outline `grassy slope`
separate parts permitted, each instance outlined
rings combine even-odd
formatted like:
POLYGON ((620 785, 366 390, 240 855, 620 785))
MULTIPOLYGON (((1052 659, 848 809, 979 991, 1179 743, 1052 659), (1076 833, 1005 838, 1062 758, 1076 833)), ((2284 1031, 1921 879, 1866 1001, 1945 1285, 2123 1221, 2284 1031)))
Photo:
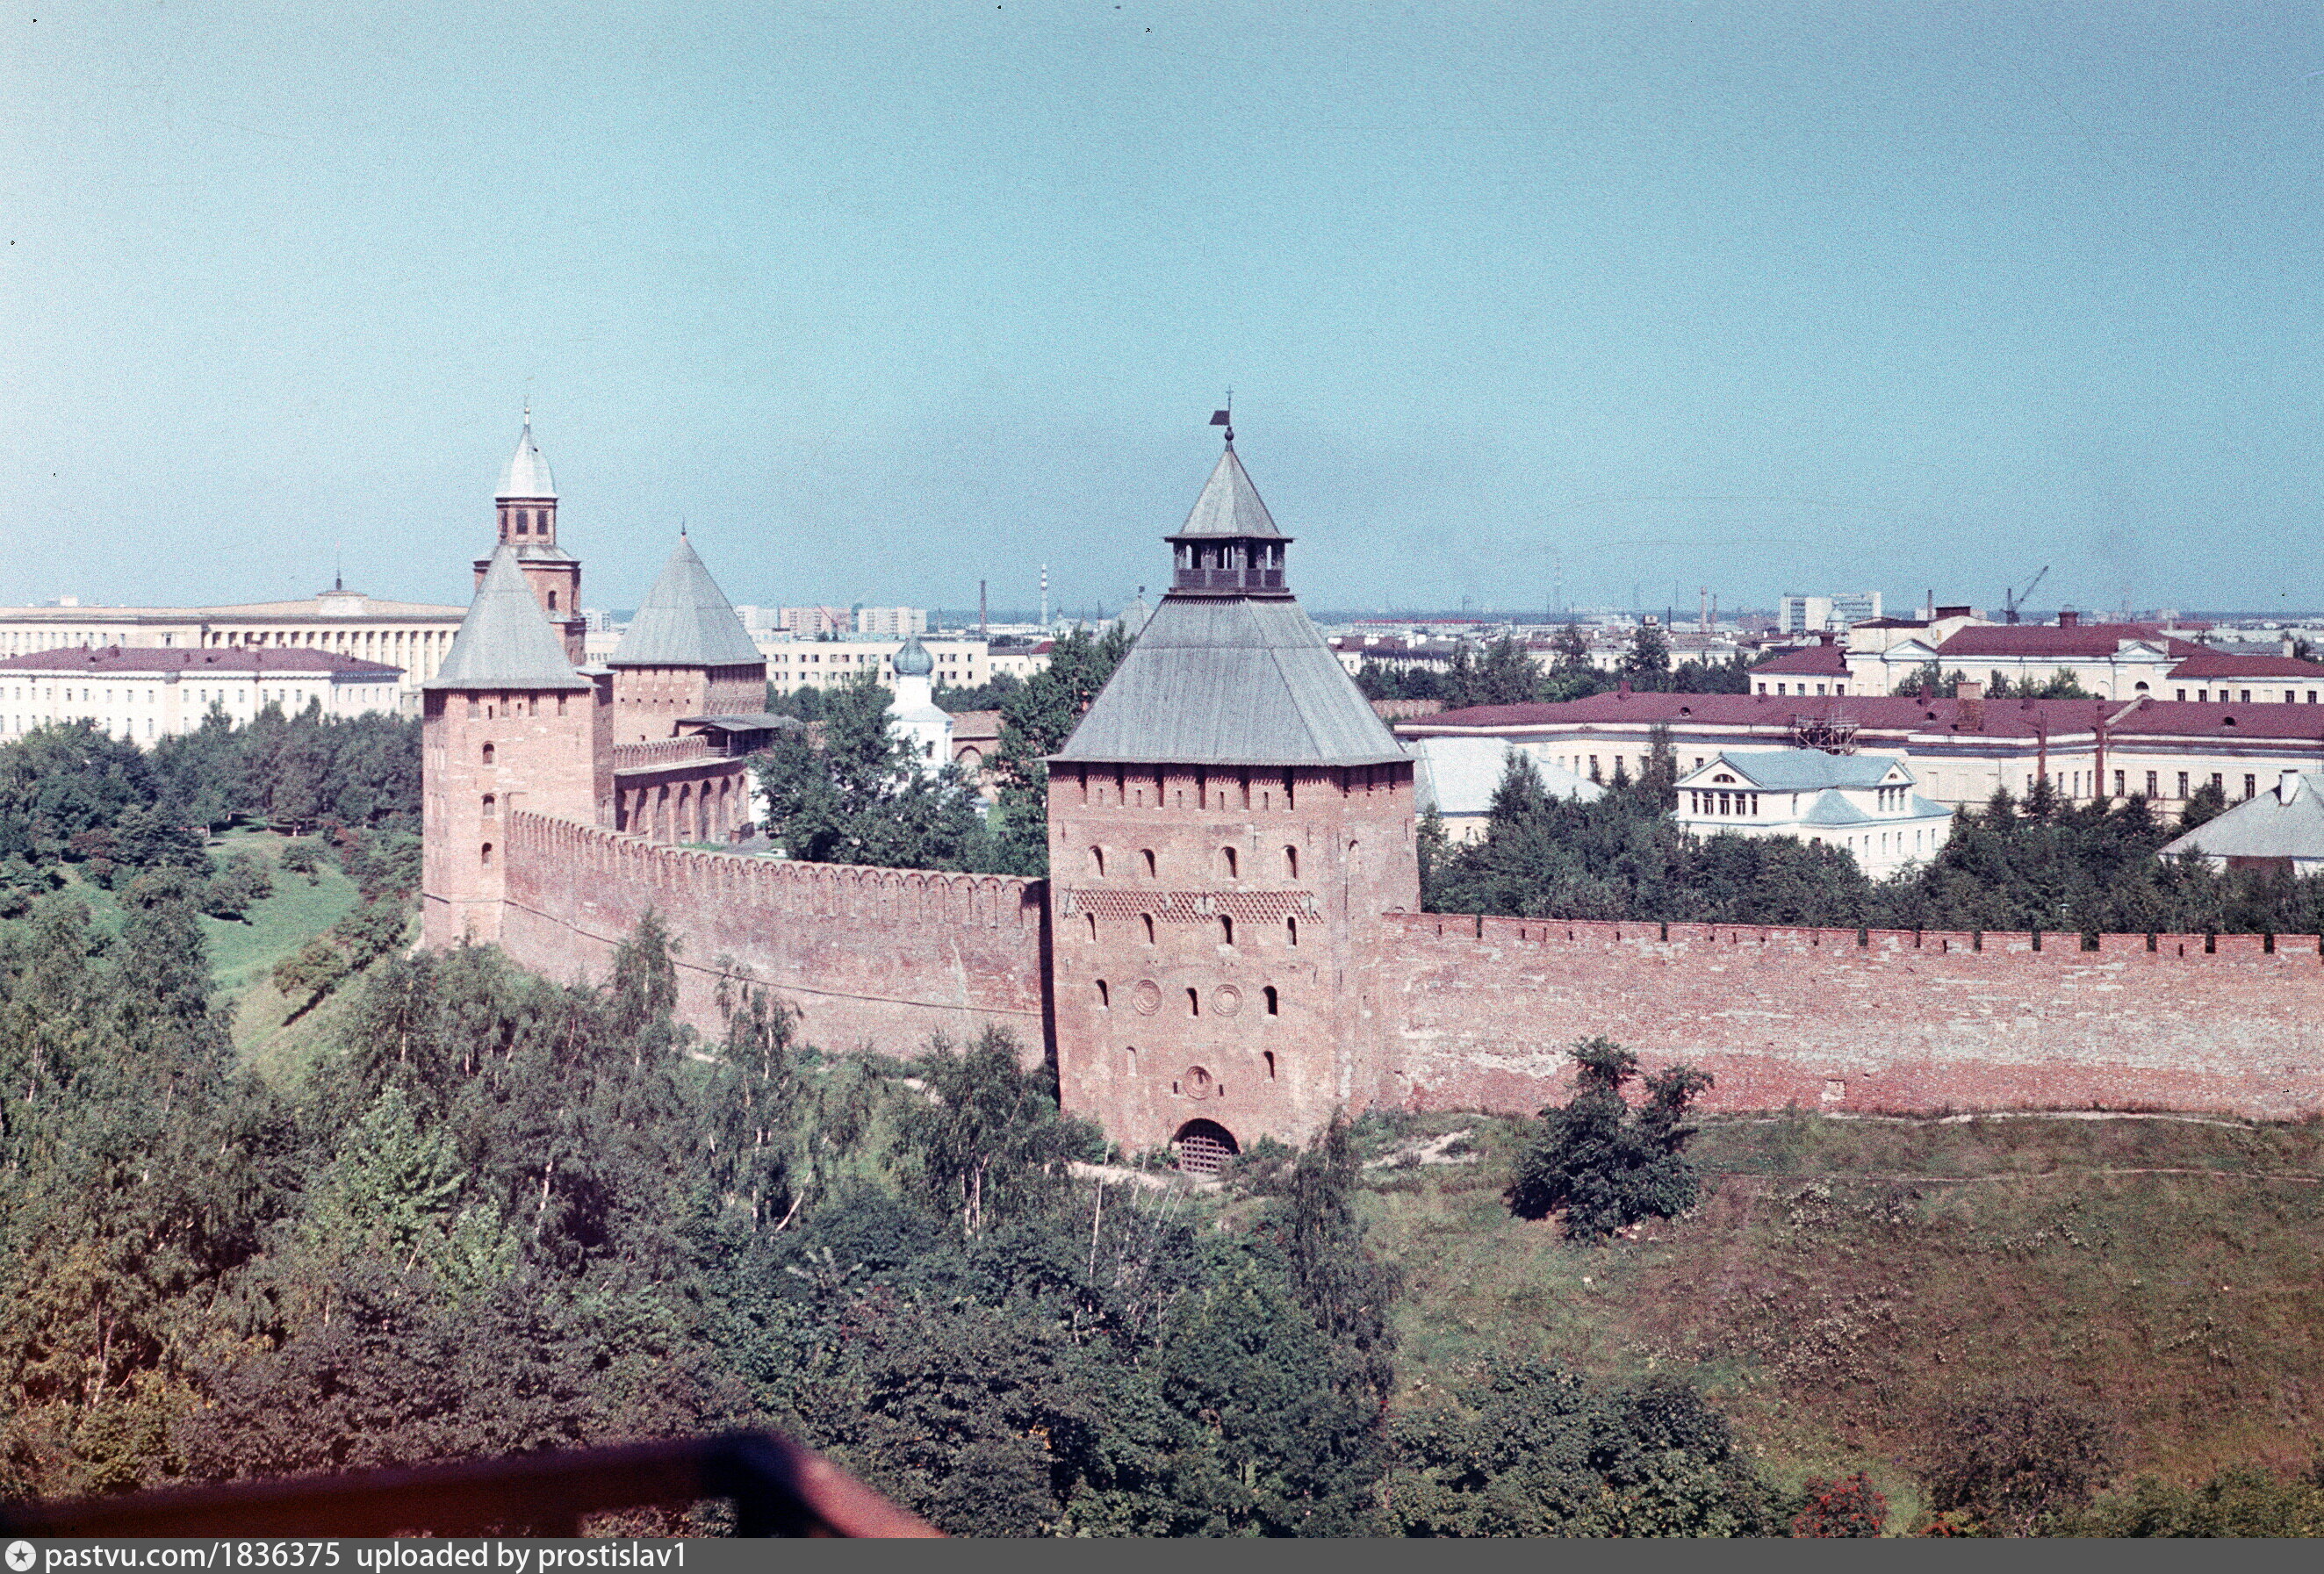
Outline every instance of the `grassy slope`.
POLYGON ((1499 1202, 1512 1130, 1503 1123, 1437 1117, 1430 1128, 1474 1123, 1489 1152, 1478 1166, 1376 1172, 1367 1206, 1379 1241, 1405 1266, 1403 1403, 1424 1403, 1469 1359, 1495 1349, 1559 1360, 1600 1376, 1684 1372, 1711 1389, 1781 1477, 1869 1468, 1904 1521, 1919 1505, 1911 1469, 1932 1418, 1957 1399, 2015 1386, 2047 1389, 2098 1410, 2120 1433, 2122 1469, 2191 1480, 2227 1462, 2305 1466, 2324 1399, 2324 1128, 2046 1118, 1917 1124, 1793 1118, 1711 1123, 1693 1149, 1708 1184, 1694 1215, 1602 1249, 1565 1245, 1551 1226, 1512 1220, 1499 1202))

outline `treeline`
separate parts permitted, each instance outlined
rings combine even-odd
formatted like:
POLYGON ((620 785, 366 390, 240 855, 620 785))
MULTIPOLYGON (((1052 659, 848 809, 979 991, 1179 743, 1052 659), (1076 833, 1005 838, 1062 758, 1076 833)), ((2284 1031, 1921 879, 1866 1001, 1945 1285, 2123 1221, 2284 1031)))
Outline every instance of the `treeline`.
POLYGON ((1614 672, 1600 671, 1592 664, 1591 648, 1578 623, 1567 623, 1552 639, 1549 662, 1542 666, 1515 638, 1504 637, 1476 652, 1463 641, 1443 670, 1424 667, 1391 667, 1369 658, 1359 667, 1355 681, 1367 698, 1440 700, 1448 711, 1483 705, 1570 701, 1612 691, 1624 683, 1639 692, 1748 694, 1748 665, 1740 655, 1720 662, 1697 658, 1673 664, 1667 633, 1657 624, 1640 625, 1614 672))
POLYGON ((672 944, 650 920, 622 949, 604 988, 565 987, 517 971, 487 947, 378 961, 310 1083, 283 1094, 234 1071, 188 907, 156 900, 107 940, 69 894, 0 931, 0 1464, 9 1493, 49 1496, 428 1460, 761 1425, 786 1428, 952 1532, 985 1534, 1738 1533, 1781 1532, 1795 1506, 1758 1475, 1721 1417, 1682 1383, 1599 1387, 1538 1367, 1392 1415, 1394 1272, 1373 1253, 1353 1201, 1360 1166, 1344 1125, 1303 1153, 1254 1156, 1223 1203, 1074 1177, 1067 1162, 1108 1156, 1096 1129, 1059 1115, 1052 1082, 998 1034, 907 1063, 825 1056, 796 1042, 787 1015, 752 990, 732 999, 724 1036, 706 1045, 675 1023, 672 944))
POLYGON ((389 716, 324 719, 312 704, 294 718, 270 706, 246 725, 235 725, 215 709, 196 732, 161 741, 148 752, 83 722, 48 725, 0 745, 0 917, 20 916, 32 898, 62 884, 66 866, 78 866, 93 883, 110 888, 154 870, 177 870, 207 882, 200 902, 214 915, 231 917, 264 893, 264 874, 248 859, 215 863, 204 848, 208 832, 240 819, 295 832, 318 828, 417 832, 420 808, 418 723, 389 716))
MULTIPOLYGON (((1549 1362, 1488 1358, 1437 1389, 1400 1384, 1393 1317, 1399 1275, 1375 1250, 1358 1207, 1361 1148, 1397 1122, 1336 1123, 1304 1152, 1258 1144, 1215 1198, 1074 1172, 1075 1160, 1138 1164, 1058 1110, 1053 1081, 1000 1034, 904 1062, 816 1053, 761 992, 737 990, 709 1043, 676 1023, 673 944, 650 918, 620 949, 603 987, 564 986, 519 971, 487 946, 379 959, 307 1083, 281 1091, 235 1069, 189 906, 149 887, 110 937, 67 892, 0 934, 0 1491, 47 1496, 430 1461, 765 1425, 790 1431, 952 1533, 992 1535, 1870 1535, 1887 1507, 1863 1476, 1783 1487, 1702 1391, 1678 1376, 1593 1382, 1549 1362)), ((2110 1468, 2107 1441, 2068 1405, 1967 1412, 1931 1451, 1929 1528, 1940 1533, 2297 1533, 2319 1522, 2316 1484, 2232 1472, 2206 1485, 2092 1496, 2110 1468)), ((1516 1176, 1574 1176, 1581 1155, 1609 1155, 1654 1214, 1686 1205, 1667 1164, 1685 1091, 1665 1082, 1636 1112, 1618 1109, 1629 1063, 1598 1043, 1578 1051, 1604 1074, 1525 1141, 1516 1176)), ((643 1531, 715 1530, 715 1518, 636 1524, 643 1531)))
POLYGON ((1869 879, 1845 850, 1784 838, 1685 835, 1673 820, 1674 769, 1666 742, 1657 741, 1640 779, 1618 772, 1602 797, 1589 804, 1549 796, 1528 759, 1513 754, 1494 797, 1481 840, 1452 845, 1433 817, 1421 826, 1425 903, 1432 911, 1595 919, 2068 933, 2324 933, 2324 876, 2293 879, 2255 871, 2214 871, 2199 861, 2159 859, 2162 845, 2225 808, 2217 789, 2205 787, 2177 819, 2157 815, 2144 797, 2064 805, 2045 779, 2021 800, 2000 790, 1979 809, 1957 812, 1947 845, 1929 861, 1883 882, 1869 879))

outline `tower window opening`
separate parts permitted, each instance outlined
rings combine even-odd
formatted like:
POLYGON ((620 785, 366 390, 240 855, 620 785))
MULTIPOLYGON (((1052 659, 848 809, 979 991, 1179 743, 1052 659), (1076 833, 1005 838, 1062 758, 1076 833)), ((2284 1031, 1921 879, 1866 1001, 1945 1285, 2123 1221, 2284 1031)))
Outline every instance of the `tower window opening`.
POLYGON ((1155 923, 1152 914, 1141 914, 1140 918, 1145 943, 1151 945, 1155 943, 1155 923))
POLYGON ((1087 938, 1093 943, 1097 938, 1097 926, 1095 915, 1092 913, 1084 915, 1087 929, 1087 938))
POLYGON ((1200 1014, 1199 994, 1197 989, 1190 987, 1185 991, 1190 1017, 1199 1017, 1200 1014))
POLYGON ((494 745, 488 741, 482 745, 481 755, 481 763, 488 767, 493 765, 495 755, 494 745))
POLYGON ((1262 1054, 1267 1072, 1268 1080, 1272 1081, 1277 1079, 1277 1068, 1275 1053, 1269 1051, 1262 1054))
POLYGON ((1298 848, 1295 845, 1286 845, 1284 849, 1285 862, 1287 879, 1298 879, 1298 848))
POLYGON ((1231 879, 1238 878, 1238 850, 1232 847, 1226 847, 1222 850, 1224 870, 1226 877, 1231 879))
POLYGON ((525 511, 519 511, 516 517, 516 534, 521 536, 529 534, 529 516, 525 511))
POLYGON ((493 865, 493 847, 492 843, 486 842, 482 844, 481 851, 481 865, 487 868, 493 865))
POLYGON ((496 795, 487 794, 482 797, 482 815, 487 818, 495 817, 497 810, 497 801, 496 795))
POLYGON ((1105 872, 1103 849, 1094 845, 1089 850, 1093 873, 1102 879, 1105 872))
POLYGON ((1295 916, 1286 919, 1287 944, 1296 948, 1299 942, 1299 929, 1298 921, 1295 916))
POLYGON ((1110 1009, 1110 990, 1107 981, 1102 979, 1094 981, 1100 1009, 1110 1009))
POLYGON ((1157 870, 1157 855, 1152 849, 1143 849, 1140 854, 1146 877, 1151 879, 1156 877, 1157 870))
POLYGON ((548 611, 554 612, 558 610, 558 592, 550 589, 548 593, 548 611))
MULTIPOLYGON (((1262 991, 1265 1014, 1271 1017, 1279 1015, 1279 998, 1277 986, 1265 986, 1262 991)), ((1272 1077, 1272 1058, 1271 1054, 1269 1057, 1270 1075, 1272 1077)))
POLYGON ((1222 928, 1222 944, 1231 946, 1235 943, 1233 918, 1227 915, 1221 915, 1220 921, 1222 928))

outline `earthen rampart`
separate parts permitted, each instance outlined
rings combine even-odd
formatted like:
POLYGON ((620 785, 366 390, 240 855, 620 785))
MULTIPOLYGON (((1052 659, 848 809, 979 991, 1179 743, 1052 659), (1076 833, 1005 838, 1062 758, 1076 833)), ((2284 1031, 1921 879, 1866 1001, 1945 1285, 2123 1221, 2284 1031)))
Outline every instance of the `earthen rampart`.
POLYGON ((1381 984, 1392 1027, 1388 1086, 1411 1108, 1530 1110, 1569 1094, 1571 1044, 1601 1032, 1637 1050, 1648 1067, 1689 1061, 1718 1078, 1709 1108, 1731 1110, 1799 1108, 1861 1112, 2048 1108, 2216 1109, 2266 1118, 2304 1118, 2324 1109, 2324 948, 2316 935, 2108 934, 2086 950, 2081 935, 1672 925, 1396 914, 1382 916, 1381 984))
POLYGON ((1010 1029, 1031 1060, 1045 1054, 1043 882, 1011 878, 807 863, 669 846, 566 819, 521 812, 510 816, 502 944, 517 962, 555 979, 603 980, 615 948, 650 910, 659 915, 678 942, 681 1017, 706 1035, 718 1033, 720 985, 761 984, 801 1013, 801 1034, 824 1048, 912 1053, 937 1031, 963 1040, 990 1025, 1010 1029))

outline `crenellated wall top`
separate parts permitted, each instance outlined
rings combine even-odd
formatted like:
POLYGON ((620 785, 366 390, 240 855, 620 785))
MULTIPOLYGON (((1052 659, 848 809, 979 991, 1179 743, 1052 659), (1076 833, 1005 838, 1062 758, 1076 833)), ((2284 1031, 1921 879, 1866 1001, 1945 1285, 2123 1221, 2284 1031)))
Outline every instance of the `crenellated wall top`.
POLYGON ((1699 952, 1707 948, 1794 952, 1842 957, 1904 957, 1935 954, 2041 958, 2072 963, 2130 959, 2273 962, 2324 963, 2324 937, 2314 934, 2106 934, 2091 946, 2080 933, 1864 929, 1510 917, 1428 913, 1388 913, 1381 921, 1410 942, 1603 949, 1616 945, 1699 952))
POLYGON ((507 817, 512 879, 537 876, 551 859, 562 859, 578 874, 634 880, 658 888, 769 906, 788 912, 881 922, 948 924, 989 927, 1038 926, 1046 882, 1018 877, 806 862, 752 854, 682 848, 558 816, 518 809, 507 817))

